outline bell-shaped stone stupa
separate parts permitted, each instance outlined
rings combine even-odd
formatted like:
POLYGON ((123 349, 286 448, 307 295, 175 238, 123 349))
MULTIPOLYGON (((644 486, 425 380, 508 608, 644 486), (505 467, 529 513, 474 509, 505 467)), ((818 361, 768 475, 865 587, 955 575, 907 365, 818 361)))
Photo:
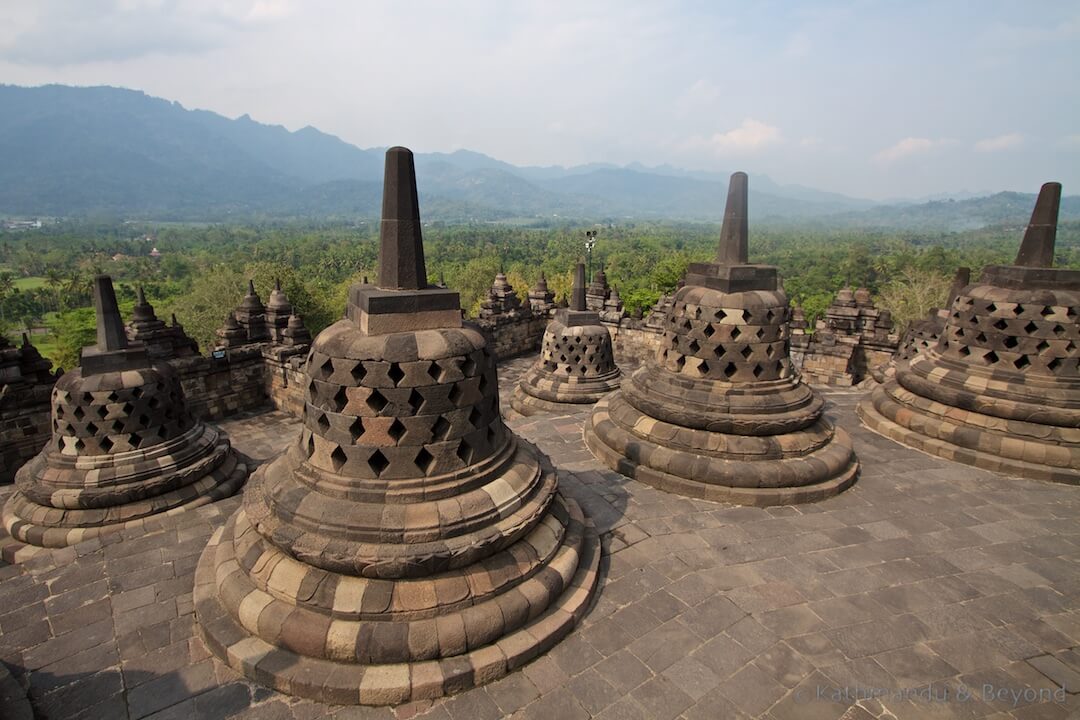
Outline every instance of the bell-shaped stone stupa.
POLYGON ((459 294, 427 283, 412 152, 398 146, 387 151, 378 282, 351 287, 346 317, 317 335, 308 358, 304 429, 285 453, 255 472, 241 507, 211 539, 196 571, 195 603, 198 622, 209 648, 237 671, 281 691, 338 704, 390 704, 436 697, 492 680, 524 664, 561 640, 587 608, 596 580, 600 544, 577 504, 559 492, 556 474, 545 456, 507 430, 500 417, 495 359, 478 327, 461 321, 459 294))
POLYGON ((1014 265, 986 267, 979 282, 965 286, 955 295, 949 316, 936 345, 897 365, 895 376, 879 386, 856 408, 866 425, 882 435, 941 457, 1020 477, 1080 484, 1080 270, 1052 269, 1061 184, 1043 184, 1014 265))
POLYGON ((623 382, 620 390, 598 402, 585 429, 585 442, 598 458, 621 473, 664 490, 694 497, 748 504, 771 505, 813 501, 838 493, 853 483, 858 467, 848 435, 823 417, 823 401, 793 370, 789 354, 789 301, 779 282, 776 267, 748 264, 747 175, 737 172, 732 176, 716 262, 690 265, 685 286, 678 290, 663 325, 663 338, 656 358, 623 382))
POLYGON ((615 363, 610 332, 601 324, 598 312, 586 310, 585 266, 579 262, 576 269, 570 307, 556 310, 554 319, 548 324, 543 337, 541 354, 536 363, 522 377, 511 399, 512 408, 523 415, 531 415, 541 412, 566 413, 595 402, 619 386, 621 372, 615 363))
POLYGON ((194 419, 187 409, 178 376, 166 362, 151 363, 143 344, 127 340, 110 277, 98 275, 94 282, 94 299, 97 316, 97 346, 83 348, 81 366, 61 376, 52 392, 52 440, 16 476, 17 490, 3 508, 3 525, 13 539, 31 546, 62 547, 108 532, 133 527, 155 514, 177 512, 231 495, 243 484, 248 471, 219 430, 194 419))

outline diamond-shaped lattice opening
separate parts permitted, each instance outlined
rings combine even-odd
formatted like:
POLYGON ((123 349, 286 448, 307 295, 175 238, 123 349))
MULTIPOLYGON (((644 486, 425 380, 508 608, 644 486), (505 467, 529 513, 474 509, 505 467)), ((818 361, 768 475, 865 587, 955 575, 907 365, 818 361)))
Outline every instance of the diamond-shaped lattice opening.
POLYGON ((999 359, 994 351, 990 351, 983 356, 983 362, 987 364, 992 364, 997 363, 999 359))
POLYGON ((1054 334, 1060 337, 1065 333, 1065 329, 1061 324, 1056 324, 1053 329, 1054 334))
POLYGON ((464 375, 469 376, 474 375, 477 367, 477 365, 471 355, 465 357, 462 362, 461 368, 464 375))
POLYGON ((1023 329, 1026 333, 1030 334, 1038 330, 1038 325, 1033 321, 1029 321, 1024 327, 1023 329))
POLYGON ((363 380, 367 373, 366 367, 364 365, 362 361, 356 361, 355 366, 351 369, 350 374, 356 384, 360 384, 363 380))
POLYGON ((459 444, 456 453, 460 460, 466 465, 471 465, 474 451, 467 441, 463 439, 459 444))
POLYGON ((1047 363, 1047 367, 1052 371, 1056 371, 1060 366, 1062 362, 1060 358, 1055 357, 1047 363))
POLYGON ((330 457, 334 468, 336 471, 340 471, 343 466, 348 462, 348 457, 344 451, 340 446, 336 446, 330 457))
POLYGON ((980 332, 976 337, 975 339, 977 342, 984 343, 988 340, 984 333, 980 332))
POLYGON ((743 358, 748 360, 751 356, 754 353, 749 345, 743 348, 739 353, 743 358))
POLYGON ((713 328, 712 324, 707 324, 703 329, 703 333, 706 338, 711 338, 714 333, 715 333, 715 329, 713 328))
POLYGON ((696 339, 692 339, 687 346, 692 354, 696 354, 700 349, 700 345, 696 339))
POLYGON ((398 363, 391 363, 388 372, 388 376, 394 383, 396 387, 405 376, 405 372, 398 363))
POLYGON ((717 358, 721 358, 726 352, 725 346, 721 345, 717 345, 714 350, 714 354, 717 358))
POLYGON ((91 422, 86 425, 86 431, 91 434, 96 434, 99 428, 95 424, 91 422))
POLYGON ((428 375, 436 382, 440 382, 443 375, 443 368, 436 362, 430 362, 427 371, 428 375))
POLYGON ((766 353, 767 357, 772 358, 774 357, 776 351, 773 345, 769 344, 766 348, 766 353))
POLYGON ((107 406, 103 405, 102 406, 98 406, 96 411, 98 415, 101 419, 105 419, 107 416, 109 411, 107 406))
POLYGON ((1002 344, 1007 348, 1011 349, 1017 347, 1019 340, 1013 336, 1009 336, 1004 339, 1002 344))
POLYGON ((725 310, 719 308, 715 313, 716 320, 721 321, 726 318, 727 314, 725 310))
POLYGON ((141 387, 136 387, 131 390, 131 394, 133 398, 138 399, 143 395, 143 391, 141 387))
POLYGON ((128 442, 129 446, 133 448, 137 448, 141 446, 142 442, 142 437, 137 433, 131 433, 128 437, 128 442))
POLYGON ((155 409, 160 406, 160 399, 157 397, 151 397, 147 404, 151 409, 155 409))
POLYGON ((74 418, 81 420, 85 416, 85 412, 83 410, 81 406, 77 406, 73 412, 74 418))
POLYGON ((406 434, 407 428, 401 423, 399 419, 395 418, 389 427, 386 433, 396 442, 394 443, 400 442, 401 438, 406 434))
POLYGON ((1026 355, 1022 355, 1012 362, 1015 368, 1019 370, 1024 368, 1030 365, 1030 361, 1026 355))
POLYGON ((1024 308, 1022 304, 1016 304, 1012 311, 1014 315, 1019 316, 1024 312, 1024 308))
POLYGON ((731 337, 733 340, 738 338, 742 333, 742 332, 738 327, 734 327, 731 332, 731 337))
MULTIPOLYGON (((463 393, 459 383, 455 383, 452 387, 448 395, 449 400, 456 405, 462 397, 463 393)), ((566 356, 561 357, 562 362, 566 362, 566 356)))
POLYGON ((997 306, 993 303, 992 302, 987 305, 987 311, 991 313, 995 312, 997 310, 997 306))
POLYGON ((751 311, 745 308, 742 312, 742 318, 745 322, 749 323, 752 317, 751 311))
POLYGON ((476 428, 481 427, 483 415, 478 406, 473 406, 468 417, 469 422, 476 428))
POLYGON ((1044 306, 1040 312, 1040 315, 1045 318, 1053 314, 1054 314, 1054 309, 1050 306, 1044 306))
POLYGON ((733 376, 737 373, 738 369, 735 363, 730 362, 724 367, 723 373, 727 378, 731 378, 733 376))
POLYGON ((358 417, 349 425, 349 431, 352 442, 355 444, 365 431, 362 419, 358 417))
POLYGON ((483 374, 479 376, 478 386, 478 390, 482 393, 485 391, 488 385, 488 378, 487 374, 483 374))
POLYGON ((310 458, 314 453, 315 449, 315 444, 313 438, 313 436, 309 435, 307 441, 306 448, 307 452, 307 456, 310 458))
POLYGON ((345 387, 343 386, 338 388, 332 399, 332 404, 335 411, 340 413, 344 410, 348 403, 348 396, 345 387))
POLYGON ((679 355, 675 363, 677 371, 682 371, 685 366, 686 360, 685 355, 679 355))
POLYGON ((82 402, 87 405, 92 404, 94 400, 93 395, 89 392, 84 392, 82 398, 82 402))
POLYGON ((85 449, 85 444, 81 438, 76 440, 74 446, 75 450, 80 452, 85 449))
POLYGON ((434 456, 425 449, 426 448, 421 447, 416 456, 414 462, 418 469, 426 475, 431 473, 434 468, 435 460, 434 456))
POLYGON ((409 394, 408 402, 414 414, 418 414, 425 401, 424 397, 418 390, 414 389, 409 394))
POLYGON ((130 415, 135 410, 133 403, 125 403, 122 408, 122 412, 126 415, 130 415))
POLYGON ((330 428, 330 423, 328 419, 325 414, 320 413, 316 423, 324 435, 330 428))
POLYGON ((324 380, 328 378, 332 375, 334 370, 333 366, 332 359, 328 358, 319 366, 319 375, 320 379, 324 380))
POLYGON ((759 378, 764 372, 764 367, 760 364, 755 364, 752 371, 755 378, 759 378))
POLYGON ((57 406, 56 409, 56 417, 59 418, 63 418, 65 413, 63 406, 57 406))
POLYGON ((111 451, 114 445, 114 443, 109 436, 106 436, 101 439, 99 445, 107 452, 111 451))
POLYGON ((451 424, 443 416, 439 416, 432 428, 432 436, 434 440, 445 440, 448 436, 452 428, 451 424))
POLYGON ((145 414, 141 414, 137 419, 140 426, 145 427, 149 427, 151 423, 149 416, 145 414))
POLYGON ((1037 352, 1041 353, 1050 348, 1049 343, 1044 340, 1041 340, 1036 347, 1037 352))
POLYGON ((700 306, 699 306, 695 308, 694 314, 694 318, 696 319, 700 319, 702 314, 702 310, 701 310, 700 306))
POLYGON ((112 432, 117 434, 121 434, 124 429, 124 424, 122 420, 117 420, 112 423, 111 428, 112 432))
POLYGON ((1008 326, 1008 322, 1002 318, 993 323, 993 327, 999 330, 1004 331, 1008 326))
POLYGON ((765 317, 766 321, 766 323, 771 323, 775 316, 775 315, 774 311, 770 309, 771 310, 768 310, 765 317))
POLYGON ((699 374, 703 377, 707 375, 710 369, 710 368, 706 361, 703 360, 699 363, 698 368, 699 374))
POLYGON ((381 412, 385 408, 389 401, 377 390, 372 390, 365 402, 371 410, 377 413, 381 412))

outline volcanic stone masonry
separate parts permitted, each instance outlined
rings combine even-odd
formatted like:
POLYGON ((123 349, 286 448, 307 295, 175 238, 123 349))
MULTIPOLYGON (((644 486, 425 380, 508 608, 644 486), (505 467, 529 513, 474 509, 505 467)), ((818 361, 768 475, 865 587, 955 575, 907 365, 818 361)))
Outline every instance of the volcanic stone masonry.
MULTIPOLYGON (((868 375, 869 369, 889 362, 899 345, 899 336, 893 333, 893 324, 890 311, 876 308, 867 289, 859 288, 853 292, 850 288, 843 288, 825 312, 823 318, 818 318, 813 336, 800 335, 809 339, 798 364, 804 381, 810 383, 850 387, 859 383, 868 375)), ((800 318, 804 328, 806 319, 800 318)))
POLYGON ((731 179, 716 263, 691 264, 684 287, 678 291, 664 325, 663 345, 655 358, 622 384, 621 389, 598 402, 585 428, 585 443, 600 460, 619 472, 666 491, 713 500, 760 505, 788 504, 818 500, 841 492, 854 482, 858 468, 849 436, 822 416, 824 401, 794 373, 788 354, 788 299, 780 285, 775 267, 748 264, 747 175, 736 172, 731 179))
POLYGON ((174 314, 171 319, 171 325, 167 325, 156 316, 153 306, 146 300, 143 288, 139 286, 131 322, 126 327, 127 336, 130 341, 143 344, 150 360, 167 360, 198 355, 198 344, 185 334, 183 327, 177 322, 174 314))
POLYGON ((985 267, 980 282, 962 288, 952 305, 950 316, 935 346, 897 365, 895 377, 877 388, 857 406, 859 415, 870 429, 905 444, 945 458, 1020 477, 1080 484, 1080 285, 1080 270, 1052 269, 1061 184, 1049 182, 1042 187, 1014 265, 985 267))
POLYGON ((196 569, 195 609, 203 637, 213 653, 249 678, 287 693, 339 704, 391 704, 436 697, 489 681, 528 662, 563 638, 585 611, 595 588, 600 551, 597 535, 577 503, 559 492, 556 473, 546 457, 507 430, 500 417, 495 359, 478 327, 461 321, 459 294, 427 283, 412 152, 400 147, 387 151, 378 284, 351 287, 346 317, 317 335, 308 358, 304 429, 286 451, 254 473, 240 509, 212 537, 196 569))
MULTIPOLYGON (((127 341, 110 277, 98 275, 94 282, 94 299, 97 316, 97 346, 83 348, 81 366, 61 376, 52 392, 52 439, 37 456, 19 470, 16 476, 17 489, 2 509, 3 526, 17 543, 51 548, 67 546, 95 536, 135 526, 154 514, 178 512, 231 495, 244 483, 248 470, 219 431, 193 419, 186 407, 177 374, 167 363, 151 363, 143 344, 127 341)), ((5 560, 14 561, 22 549, 15 544, 4 546, 5 560)))
POLYGON ((555 316, 545 329, 540 358, 522 377, 511 398, 511 408, 525 416, 543 412, 565 413, 586 404, 592 404, 619 386, 621 373, 615 363, 610 332, 600 322, 599 312, 586 310, 585 267, 578 263, 569 308, 555 310, 555 316))
POLYGON ((905 330, 901 338, 897 351, 889 361, 883 364, 871 367, 871 376, 880 384, 894 377, 897 364, 901 361, 908 360, 936 345, 950 315, 953 304, 963 288, 970 284, 970 267, 958 267, 944 303, 940 308, 930 308, 926 317, 912 321, 905 330))
POLYGON ((50 372, 51 364, 45 360, 31 343, 27 335, 23 334, 21 347, 13 347, 4 335, 0 333, 0 485, 13 482, 17 469, 39 452, 49 439, 51 434, 50 399, 52 388, 60 374, 50 372))

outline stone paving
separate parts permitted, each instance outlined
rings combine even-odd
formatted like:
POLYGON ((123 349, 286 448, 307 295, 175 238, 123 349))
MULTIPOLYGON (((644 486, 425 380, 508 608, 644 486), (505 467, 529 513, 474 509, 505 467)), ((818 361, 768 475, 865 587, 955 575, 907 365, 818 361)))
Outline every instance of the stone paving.
MULTIPOLYGON (((289 698, 247 682, 211 658, 196 634, 191 599, 194 566, 208 537, 240 503, 236 497, 151 523, 148 528, 38 555, 22 565, 0 567, 0 658, 30 696, 38 718, 411 718, 478 720, 489 718, 742 718, 858 720, 869 718, 1064 718, 1080 716, 1080 496, 1074 487, 1013 479, 923 455, 864 430, 853 414, 859 391, 826 391, 829 415, 851 432, 862 464, 862 477, 851 490, 819 504, 765 509, 736 507, 676 497, 620 477, 593 460, 580 438, 584 414, 513 419, 511 425, 551 455, 567 492, 581 502, 605 535, 600 597, 582 625, 548 654, 499 682, 447 699, 390 709, 327 706, 289 698)), ((222 422, 237 449, 258 463, 281 450, 300 424, 282 413, 273 412, 222 422)), ((535 358, 529 356, 499 366, 504 406, 518 377, 535 358)))

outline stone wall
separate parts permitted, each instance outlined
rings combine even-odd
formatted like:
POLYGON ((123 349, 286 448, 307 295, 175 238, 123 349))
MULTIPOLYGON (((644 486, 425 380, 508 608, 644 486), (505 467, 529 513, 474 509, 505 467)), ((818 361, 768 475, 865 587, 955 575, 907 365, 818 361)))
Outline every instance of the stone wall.
POLYGON ((178 372, 188 405, 192 412, 201 419, 215 420, 266 405, 269 399, 265 379, 266 370, 261 345, 249 345, 222 351, 223 357, 201 356, 175 359, 168 361, 178 372))
POLYGON ((545 329, 549 321, 548 317, 529 313, 521 313, 510 315, 500 315, 475 321, 485 335, 489 346, 499 360, 505 360, 539 350, 545 329))
POLYGON ((617 356, 629 358, 640 364, 655 356, 660 348, 663 335, 658 328, 647 326, 644 321, 627 318, 623 318, 619 324, 602 323, 609 330, 617 356))

